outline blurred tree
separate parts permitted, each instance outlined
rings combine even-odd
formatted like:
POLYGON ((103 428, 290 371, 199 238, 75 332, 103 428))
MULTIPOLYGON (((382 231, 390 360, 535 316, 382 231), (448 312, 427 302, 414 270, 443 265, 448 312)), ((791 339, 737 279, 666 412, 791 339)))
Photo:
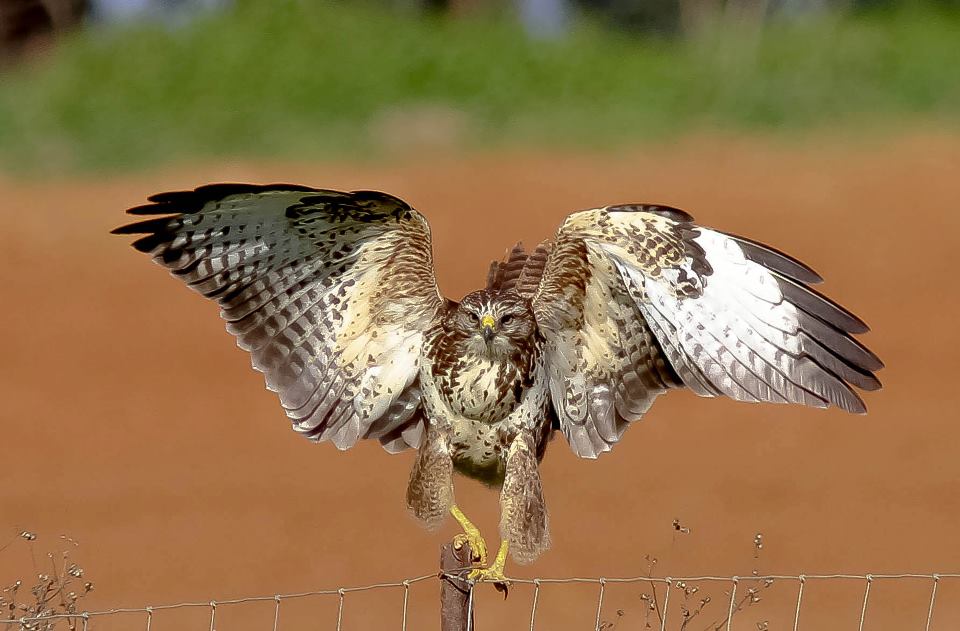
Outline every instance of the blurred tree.
POLYGON ((440 12, 444 12, 449 10, 451 5, 451 0, 423 0, 422 5, 423 3, 425 9, 440 12))
POLYGON ((56 32, 74 27, 82 20, 87 8, 87 0, 0 0, 0 56, 7 57, 21 53, 32 45, 47 40, 56 32))
POLYGON ((413 10, 428 13, 456 15, 480 9, 488 9, 494 5, 499 7, 501 1, 481 0, 388 0, 386 4, 402 10, 413 10))
MULTIPOLYGON (((620 28, 654 34, 670 35, 678 31, 680 25, 681 7, 681 0, 579 0, 585 9, 598 12, 604 16, 605 20, 620 28)), ((695 0, 696 2, 706 4, 713 4, 713 0, 695 0)))
MULTIPOLYGON (((906 5, 924 0, 577 0, 585 10, 599 13, 614 26, 644 33, 669 36, 680 34, 690 35, 699 32, 712 25, 757 27, 770 18, 793 19, 830 11, 841 11, 861 5, 906 5)), ((938 0, 944 3, 960 3, 960 0, 938 0)))

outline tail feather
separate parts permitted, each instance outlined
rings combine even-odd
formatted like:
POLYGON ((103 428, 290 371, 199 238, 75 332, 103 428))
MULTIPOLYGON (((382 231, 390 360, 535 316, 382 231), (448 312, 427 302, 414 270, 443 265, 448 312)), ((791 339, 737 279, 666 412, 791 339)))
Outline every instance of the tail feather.
POLYGON ((518 243, 511 250, 504 261, 492 261, 488 276, 487 289, 505 291, 514 289, 527 261, 528 256, 523 247, 522 243, 518 243))
POLYGON ((522 271, 516 283, 516 289, 519 294, 526 297, 532 297, 537 290, 544 272, 545 266, 552 247, 552 242, 547 240, 540 243, 527 257, 522 271))

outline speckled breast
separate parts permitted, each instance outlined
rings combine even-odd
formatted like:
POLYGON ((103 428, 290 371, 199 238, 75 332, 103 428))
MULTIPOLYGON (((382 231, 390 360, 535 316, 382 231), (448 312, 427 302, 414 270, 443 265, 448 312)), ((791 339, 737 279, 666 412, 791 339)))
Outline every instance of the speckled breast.
POLYGON ((506 455, 509 443, 518 428, 509 428, 506 421, 494 424, 462 418, 453 418, 450 424, 450 449, 454 466, 460 473, 492 485, 500 484, 504 477, 506 455))
POLYGON ((444 398, 450 411, 465 418, 488 424, 496 424, 506 418, 519 403, 523 393, 523 377, 517 367, 506 361, 497 361, 481 356, 468 356, 457 360, 449 369, 437 372, 435 376, 439 391, 444 398))
POLYGON ((432 352, 439 338, 428 339, 426 359, 421 366, 421 384, 423 388, 423 400, 428 418, 446 433, 453 465, 460 473, 494 486, 502 484, 509 447, 520 431, 531 431, 537 444, 543 439, 550 426, 543 359, 538 346, 526 357, 494 357, 466 352, 444 354, 432 352))

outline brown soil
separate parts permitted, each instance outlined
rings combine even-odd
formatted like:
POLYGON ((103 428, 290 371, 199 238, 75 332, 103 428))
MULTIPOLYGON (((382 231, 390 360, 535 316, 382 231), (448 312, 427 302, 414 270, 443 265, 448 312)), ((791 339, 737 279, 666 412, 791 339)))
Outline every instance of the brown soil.
MULTIPOLYGON (((960 463, 957 263, 960 136, 917 133, 883 140, 838 140, 822 136, 789 145, 782 141, 703 137, 615 154, 522 154, 436 157, 385 166, 221 164, 119 178, 23 183, 0 179, 3 214, 0 284, 2 295, 0 533, 28 527, 41 535, 32 549, 39 565, 64 532, 82 543, 74 553, 98 587, 85 603, 92 609, 290 592, 394 580, 435 571, 438 545, 456 531, 449 522, 439 534, 424 532, 404 511, 403 496, 412 454, 390 457, 372 443, 345 453, 306 442, 292 433, 276 402, 208 305, 107 231, 125 220, 120 211, 154 192, 219 180, 294 181, 337 188, 377 188, 395 193, 420 207, 432 221, 439 281, 456 298, 481 284, 488 263, 519 239, 531 244, 550 234, 568 211, 611 202, 657 201, 689 209, 704 223, 771 243, 805 260, 828 279, 824 291, 866 319, 875 330, 864 339, 886 362, 883 391, 867 396, 870 415, 740 404, 676 393, 663 397, 613 452, 597 461, 578 461, 558 437, 542 466, 555 546, 533 567, 510 567, 519 576, 628 576, 646 573, 645 554, 658 556, 657 574, 960 572, 960 463), (751 540, 758 531, 766 543, 758 559, 751 540), (675 533, 675 517, 692 532, 675 533)), ((873 584, 865 629, 923 629, 931 583, 920 580, 873 584)), ((863 581, 809 582, 805 591, 800 629, 857 628, 863 595, 863 581)), ((544 586, 537 616, 537 629, 593 629, 597 585, 544 586)), ((343 629, 400 628, 401 589, 346 595, 343 629)), ((735 629, 792 628, 797 584, 780 580, 735 618, 735 629)), ((490 588, 478 594, 478 629, 528 628, 532 588, 518 584, 506 602, 490 588)), ((609 585, 601 618, 623 628, 643 628, 645 585, 609 585)), ((283 603, 280 629, 334 628, 337 614, 336 596, 283 603)), ((461 480, 457 497, 494 543, 498 516, 496 494, 461 480)), ((272 602, 217 609, 218 630, 269 629, 275 613, 272 602)), ((427 581, 411 589, 410 629, 436 628, 436 583, 427 581)), ((960 580, 941 582, 933 628, 960 626, 960 580)), ((33 574, 30 548, 19 540, 0 554, 0 583, 33 574)), ((688 631, 725 616, 729 585, 702 583, 689 605, 708 593, 712 601, 688 631)), ((153 631, 209 628, 207 610, 156 613, 153 631)), ((94 620, 91 629, 142 628, 142 616, 94 620)), ((670 610, 677 616, 682 595, 674 591, 670 610)))

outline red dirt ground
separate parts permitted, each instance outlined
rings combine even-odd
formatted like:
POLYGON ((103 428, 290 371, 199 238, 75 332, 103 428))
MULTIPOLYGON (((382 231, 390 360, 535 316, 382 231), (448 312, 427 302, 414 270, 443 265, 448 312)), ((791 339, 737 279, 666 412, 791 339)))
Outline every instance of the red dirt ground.
MULTIPOLYGON (((126 219, 120 212, 151 193, 219 180, 292 181, 337 188, 377 188, 395 193, 421 208, 432 222, 439 281, 447 294, 457 298, 482 283, 488 263, 519 239, 531 244, 551 234, 567 212, 612 202, 657 201, 688 209, 704 223, 765 241, 801 258, 827 277, 824 291, 866 319, 875 330, 863 338, 886 362, 883 391, 868 395, 869 416, 700 399, 686 392, 664 396, 614 451, 597 461, 578 461, 558 436, 542 466, 555 546, 533 567, 509 567, 516 576, 628 576, 646 573, 645 554, 658 556, 657 574, 960 572, 960 463, 957 263, 960 136, 915 132, 883 140, 813 138, 797 142, 704 137, 612 154, 522 154, 435 157, 388 165, 224 164, 113 178, 24 183, 0 179, 3 361, 0 365, 1 439, 0 547, 22 527, 40 533, 32 552, 41 564, 65 532, 82 543, 74 553, 97 586, 85 603, 91 609, 301 591, 401 579, 435 571, 438 545, 456 531, 449 522, 438 535, 425 532, 404 512, 403 496, 412 454, 391 457, 372 444, 344 453, 296 437, 273 398, 216 317, 216 310, 107 232, 126 219), (751 539, 762 531, 766 547, 756 559, 751 539), (692 532, 674 533, 675 517, 692 532)), ((873 584, 864 629, 923 629, 931 584, 925 581, 873 584)), ((856 629, 865 584, 808 582, 800 629, 856 629)), ((544 586, 536 620, 540 630, 594 628, 597 587, 544 586)), ((401 590, 346 595, 343 629, 400 628, 401 590)), ((478 629, 528 628, 532 588, 517 584, 506 602, 489 587, 478 593, 478 629)), ((753 631, 765 619, 772 629, 792 628, 796 584, 781 580, 735 617, 733 628, 753 631)), ((602 618, 622 628, 644 628, 643 585, 607 586, 602 618)), ((317 597, 283 604, 280 629, 334 628, 338 599, 317 597)), ((497 496, 470 481, 458 482, 459 501, 495 543, 497 496)), ((270 602, 217 609, 219 630, 269 629, 275 612, 270 602)), ((412 587, 409 629, 437 628, 436 582, 412 587)), ((960 627, 960 581, 942 581, 933 629, 960 627)), ((33 574, 30 547, 18 540, 0 554, 0 583, 33 574)), ((207 629, 209 612, 200 609, 155 614, 153 631, 207 629)), ((689 631, 726 616, 727 584, 703 584, 690 604, 706 593, 713 599, 689 631)), ((144 628, 142 616, 92 620, 91 629, 144 628)), ((670 628, 679 628, 679 592, 672 593, 670 628)))

